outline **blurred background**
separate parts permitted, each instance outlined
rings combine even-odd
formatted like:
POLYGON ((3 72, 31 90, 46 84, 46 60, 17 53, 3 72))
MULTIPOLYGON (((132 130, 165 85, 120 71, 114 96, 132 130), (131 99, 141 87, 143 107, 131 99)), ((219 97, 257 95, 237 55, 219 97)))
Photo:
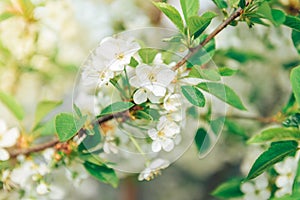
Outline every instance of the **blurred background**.
MULTIPOLYGON (((300 59, 290 40, 290 30, 283 27, 268 27, 257 25, 250 30, 245 23, 236 27, 229 27, 216 37, 217 52, 212 60, 219 66, 227 66, 239 70, 236 75, 225 80, 241 97, 249 111, 241 113, 231 108, 228 113, 233 117, 229 126, 225 127, 219 140, 210 153, 205 158, 199 159, 196 146, 192 145, 187 152, 167 169, 157 178, 149 182, 137 182, 137 175, 119 175, 126 177, 122 180, 119 188, 115 189, 84 176, 81 185, 73 186, 68 179, 64 179, 60 176, 64 171, 54 171, 53 180, 63 187, 61 194, 50 199, 133 200, 137 199, 148 200, 162 200, 166 199, 181 200, 206 200, 215 199, 209 193, 223 181, 235 176, 245 176, 255 158, 261 152, 258 146, 247 147, 243 142, 251 135, 257 133, 260 129, 271 125, 258 120, 251 120, 233 116, 267 117, 276 114, 287 101, 291 90, 289 83, 289 69, 300 63, 300 59)), ((0 90, 10 93, 23 105, 26 111, 26 117, 24 124, 31 124, 37 102, 44 100, 64 100, 69 103, 72 96, 74 82, 80 67, 92 49, 96 47, 103 37, 126 30, 147 27, 163 27, 174 28, 168 20, 147 0, 33 0, 29 1, 9 0, 0 0, 0 90)), ((299 0, 283 0, 275 2, 289 12, 299 9, 299 0)), ((17 125, 9 112, 0 105, 0 118, 5 120, 10 125, 17 125)), ((211 0, 201 0, 200 7, 200 12, 211 10, 218 12, 211 0)), ((223 19, 219 18, 213 20, 208 32, 218 25, 223 19)), ((179 7, 179 0, 168 0, 169 4, 179 7)), ((72 106, 66 103, 62 110, 69 110, 72 106)), ((0 199, 7 199, 6 194, 2 193, 2 197, 0 192, 0 199)))

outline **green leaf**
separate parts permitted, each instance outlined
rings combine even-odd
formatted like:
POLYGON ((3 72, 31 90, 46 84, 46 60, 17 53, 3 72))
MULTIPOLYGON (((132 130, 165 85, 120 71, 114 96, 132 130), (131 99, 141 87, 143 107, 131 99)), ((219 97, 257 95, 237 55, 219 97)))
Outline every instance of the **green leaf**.
MULTIPOLYGON (((137 60, 133 57, 131 57, 130 63, 128 65, 134 68, 136 68, 138 65, 139 64, 137 60)), ((152 59, 152 61, 153 61, 153 60, 152 59)))
MULTIPOLYGON (((198 65, 200 66, 204 64, 205 64, 211 60, 215 52, 215 41, 213 38, 210 42, 203 47, 190 58, 188 59, 187 63, 187 67, 190 68, 194 66, 194 65, 198 65)), ((208 36, 206 35, 201 35, 200 38, 201 42, 202 41, 208 36)))
POLYGON ((188 22, 188 18, 192 16, 198 15, 199 7, 200 7, 199 4, 199 0, 180 0, 181 7, 183 12, 184 18, 187 24, 188 22))
POLYGON ((210 145, 210 139, 207 132, 204 128, 199 128, 196 133, 194 140, 197 148, 199 152, 205 152, 209 149, 210 145))
POLYGON ((201 69, 201 67, 199 66, 193 66, 190 72, 189 73, 189 77, 193 77, 203 79, 214 81, 218 81, 221 80, 220 74, 215 70, 213 69, 201 69))
POLYGON ((148 48, 144 48, 142 49, 141 49, 138 51, 139 55, 144 63, 149 64, 151 64, 153 61, 158 52, 156 49, 148 48))
POLYGON ((226 2, 227 1, 221 0, 213 0, 213 1, 218 8, 221 9, 227 8, 228 6, 226 2))
POLYGON ((299 55, 300 53, 300 31, 293 30, 292 33, 291 37, 294 45, 296 49, 298 52, 299 55))
POLYGON ((9 12, 5 12, 1 14, 0 15, 0 22, 5 20, 14 16, 14 14, 9 12))
POLYGON ((246 130, 239 124, 231 120, 227 119, 225 121, 225 125, 227 128, 228 133, 238 136, 241 136, 244 140, 248 139, 248 136, 246 130))
POLYGON ((271 7, 270 7, 268 2, 265 1, 261 3, 255 13, 256 14, 263 18, 267 19, 271 21, 273 21, 273 17, 271 9, 271 7))
POLYGON ((252 137, 248 142, 249 143, 261 143, 279 141, 290 140, 294 140, 299 141, 300 139, 300 130, 293 128, 286 128, 281 127, 277 128, 271 128, 263 131, 259 134, 252 137))
POLYGON ((246 0, 240 0, 238 5, 240 6, 238 7, 245 8, 246 6, 246 0))
POLYGON ((190 103, 199 107, 203 107, 205 104, 205 98, 201 91, 194 86, 181 86, 181 89, 183 94, 190 103))
POLYGON ((98 126, 94 126, 92 130, 88 130, 91 132, 93 132, 93 134, 88 134, 84 140, 82 141, 78 147, 78 150, 81 152, 85 150, 88 150, 97 146, 101 141, 101 136, 98 126))
POLYGON ((12 96, 1 91, 0 92, 0 102, 2 102, 6 107, 18 120, 22 120, 24 117, 25 113, 23 107, 18 103, 17 102, 12 96))
POLYGON ((286 15, 286 18, 284 24, 285 25, 297 31, 300 31, 300 17, 293 16, 289 15, 286 15))
POLYGON ((293 68, 290 75, 290 79, 292 87, 292 88, 296 101, 297 102, 299 107, 300 107, 300 80, 299 82, 300 78, 300 66, 296 66, 298 67, 293 68))
POLYGON ((58 137, 61 142, 64 142, 70 139, 81 129, 84 124, 86 120, 86 117, 79 119, 75 119, 72 114, 66 113, 61 113, 57 115, 55 119, 55 126, 58 137))
POLYGON ((238 70, 233 69, 226 67, 219 67, 218 69, 221 76, 231 76, 235 74, 238 70))
POLYGON ((184 32, 184 26, 183 21, 179 12, 172 6, 168 4, 159 2, 153 2, 153 4, 165 14, 175 25, 183 34, 184 32))
POLYGON ((297 169, 296 174, 293 185, 293 194, 300 193, 300 160, 298 161, 298 165, 297 169))
POLYGON ((35 114, 34 127, 38 125, 45 116, 51 111, 62 104, 62 101, 43 101, 38 103, 35 114))
POLYGON ((197 87, 202 89, 207 92, 215 96, 221 100, 227 103, 232 106, 241 110, 246 110, 246 109, 240 99, 237 95, 231 88, 226 85, 219 83, 207 82, 203 82, 199 84, 198 83, 197 87))
POLYGON ((225 121, 225 117, 218 117, 218 118, 211 120, 210 121, 210 125, 211 129, 215 134, 219 134, 222 129, 224 126, 225 121))
POLYGON ((278 26, 284 23, 286 19, 285 13, 283 11, 275 9, 272 9, 271 11, 273 20, 272 21, 275 26, 278 26))
POLYGON ((122 112, 128 110, 134 106, 136 104, 134 104, 130 102, 116 102, 106 107, 101 111, 100 116, 108 115, 110 114, 122 112))
POLYGON ((33 131, 35 132, 33 133, 38 133, 39 135, 44 136, 54 135, 56 131, 55 126, 55 118, 54 118, 50 120, 45 123, 41 123, 36 126, 33 131))
POLYGON ((84 162, 84 166, 87 171, 95 178, 99 181, 109 184, 115 188, 118 186, 119 180, 115 172, 112 168, 110 168, 104 164, 100 165, 97 165, 93 163, 89 162, 84 162))
POLYGON ((202 32, 208 27, 211 22, 212 19, 217 16, 217 14, 213 12, 209 11, 207 12, 206 12, 201 16, 195 16, 189 17, 188 22, 188 27, 190 31, 190 35, 195 37, 193 38, 195 38, 199 37, 202 32))
POLYGON ((242 191, 240 189, 240 185, 243 180, 239 178, 235 178, 235 179, 230 180, 222 184, 215 189, 212 193, 213 196, 220 198, 228 199, 231 198, 236 198, 240 197, 244 195, 242 191))
POLYGON ((73 109, 74 109, 77 116, 77 117, 81 118, 83 116, 82 113, 79 108, 76 104, 73 104, 73 109))
POLYGON ((229 0, 230 7, 236 8, 239 7, 239 3, 243 0, 239 1, 241 0, 229 0))
POLYGON ((274 164, 283 160, 284 158, 292 153, 295 153, 297 150, 298 143, 294 141, 282 141, 284 142, 280 142, 272 143, 272 144, 267 151, 263 152, 258 158, 253 165, 247 177, 247 180, 255 178, 261 174, 270 167, 274 165, 274 164))

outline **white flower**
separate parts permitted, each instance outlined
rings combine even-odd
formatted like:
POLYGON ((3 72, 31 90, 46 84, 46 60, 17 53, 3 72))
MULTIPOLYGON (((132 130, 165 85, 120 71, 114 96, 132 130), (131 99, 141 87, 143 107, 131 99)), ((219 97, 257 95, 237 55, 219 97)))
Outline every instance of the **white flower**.
POLYGON ((152 144, 152 151, 154 152, 158 152, 162 150, 160 149, 163 149, 168 152, 172 150, 174 147, 174 139, 176 136, 176 134, 180 133, 180 127, 174 122, 169 120, 164 116, 160 117, 160 118, 158 123, 156 129, 153 128, 148 131, 148 134, 153 141, 152 144))
POLYGON ((118 153, 118 149, 116 144, 115 139, 113 136, 106 136, 105 139, 104 146, 103 144, 103 149, 105 153, 109 154, 111 153, 116 154, 118 153))
POLYGON ((288 157, 284 159, 285 160, 274 165, 274 168, 279 175, 277 177, 275 183, 276 185, 279 189, 275 192, 275 196, 277 197, 281 197, 287 194, 291 194, 292 193, 292 189, 296 173, 297 167, 297 161, 295 158, 291 157, 288 157))
POLYGON ((103 59, 109 63, 108 65, 110 70, 118 72, 123 70, 125 66, 129 64, 132 56, 140 49, 140 45, 136 42, 131 39, 126 39, 126 40, 118 38, 108 37, 104 39, 103 39, 100 44, 96 51, 97 56, 100 56, 101 59, 103 59))
POLYGON ((269 199, 271 195, 271 191, 270 190, 268 187, 268 180, 266 176, 264 175, 262 175, 258 177, 252 182, 246 182, 241 185, 241 190, 244 194, 243 200, 267 200, 269 199))
POLYGON ((11 179, 14 183, 18 184, 21 188, 24 188, 28 183, 28 182, 32 180, 31 177, 36 173, 34 169, 34 165, 36 165, 31 161, 25 161, 23 164, 18 167, 12 170, 11 175, 11 179))
POLYGON ((169 162, 169 161, 161 159, 157 159, 155 160, 149 164, 149 166, 142 171, 139 175, 138 179, 139 181, 146 180, 148 181, 152 179, 156 176, 160 174, 162 169, 164 169, 168 167, 170 163, 169 162))
POLYGON ((42 195, 44 195, 48 193, 49 192, 49 188, 48 185, 44 184, 46 183, 41 182, 41 183, 37 185, 36 190, 37 194, 42 195))
POLYGON ((87 65, 84 69, 82 73, 82 80, 84 85, 99 85, 100 87, 103 85, 108 83, 114 76, 114 72, 110 70, 107 66, 107 62, 106 62, 98 55, 96 54, 91 57, 91 60, 89 60, 87 65))
POLYGON ((0 161, 5 161, 9 159, 9 153, 3 148, 6 148, 11 147, 15 145, 20 135, 19 131, 17 128, 13 128, 8 130, 7 129, 6 123, 2 120, 0 120, 0 161))
POLYGON ((164 99, 164 104, 163 104, 165 109, 168 111, 173 112, 178 110, 181 105, 181 95, 179 94, 168 94, 164 99))
POLYGON ((135 68, 136 75, 131 78, 130 79, 130 84, 139 89, 133 94, 133 99, 136 104, 140 104, 146 102, 147 99, 154 103, 158 102, 158 100, 166 94, 166 89, 171 82, 175 77, 175 72, 171 70, 168 66, 163 64, 152 66, 150 66, 145 64, 141 64, 135 68))

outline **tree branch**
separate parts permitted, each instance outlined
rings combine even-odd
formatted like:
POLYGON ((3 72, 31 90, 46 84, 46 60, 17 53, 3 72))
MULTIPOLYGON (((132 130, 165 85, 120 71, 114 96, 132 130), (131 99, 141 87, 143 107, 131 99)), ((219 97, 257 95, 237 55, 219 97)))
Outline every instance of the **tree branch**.
MULTIPOLYGON (((226 27, 234 20, 238 17, 241 16, 244 11, 242 8, 239 8, 223 22, 211 33, 209 34, 205 40, 200 43, 197 47, 190 49, 189 53, 184 57, 172 68, 174 71, 176 70, 185 64, 188 60, 191 57, 203 47, 212 39, 226 27)), ((248 3, 247 4, 248 6, 248 3)))

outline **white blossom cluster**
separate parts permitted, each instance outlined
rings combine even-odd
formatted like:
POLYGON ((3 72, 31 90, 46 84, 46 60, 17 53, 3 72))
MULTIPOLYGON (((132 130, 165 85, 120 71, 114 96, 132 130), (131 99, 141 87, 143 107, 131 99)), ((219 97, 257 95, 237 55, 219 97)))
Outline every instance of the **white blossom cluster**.
MULTIPOLYGON (((172 70, 173 63, 165 63, 161 53, 157 53, 154 57, 152 62, 145 62, 140 54, 140 50, 144 50, 134 38, 124 38, 120 37, 110 37, 104 38, 93 52, 88 60, 84 65, 81 76, 82 85, 88 88, 93 88, 96 92, 95 96, 100 96, 100 98, 94 98, 94 102, 98 115, 103 108, 103 103, 107 106, 114 103, 113 90, 119 93, 118 101, 130 101, 139 106, 149 105, 159 113, 159 117, 156 122, 145 128, 147 129, 145 137, 151 139, 151 149, 153 153, 157 153, 161 151, 169 152, 173 150, 175 146, 180 143, 181 139, 180 133, 181 129, 180 123, 183 119, 182 97, 178 83, 180 83, 179 79, 182 75, 172 70), (136 63, 135 66, 130 65, 133 59, 136 63), (104 100, 108 95, 110 99, 104 100)), ((107 122, 101 126, 102 130, 101 132, 105 137, 103 147, 104 152, 108 154, 117 154, 120 143, 116 143, 118 137, 122 137, 113 126, 116 126, 107 122)), ((152 173, 148 173, 149 169, 145 169, 147 172, 145 177, 153 177, 152 173)), ((157 168, 148 163, 147 168, 157 168)), ((145 144, 139 144, 142 146, 148 145, 145 139, 145 144)), ((158 169, 163 169, 166 164, 164 164, 158 169)), ((119 142, 125 141, 119 138, 119 142)), ((128 143, 129 138, 124 140, 128 143)), ((145 130, 140 129, 141 132, 145 130)))

